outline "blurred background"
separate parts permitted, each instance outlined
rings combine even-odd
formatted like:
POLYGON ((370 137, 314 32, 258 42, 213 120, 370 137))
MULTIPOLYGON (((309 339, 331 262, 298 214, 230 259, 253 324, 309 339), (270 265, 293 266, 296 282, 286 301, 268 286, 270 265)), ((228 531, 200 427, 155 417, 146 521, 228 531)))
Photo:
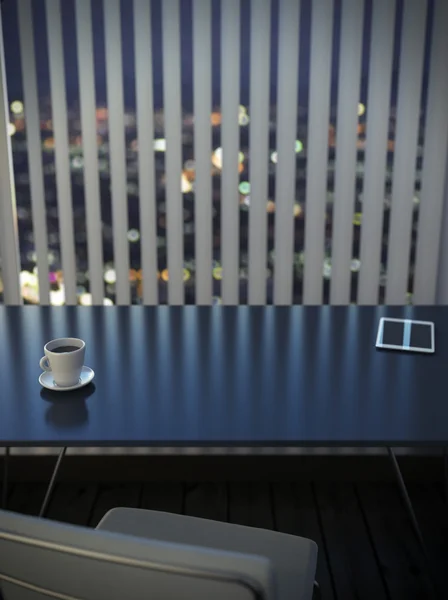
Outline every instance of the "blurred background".
MULTIPOLYGON (((188 304, 197 303, 197 237, 205 227, 210 233, 209 302, 222 304, 223 245, 236 245, 238 265, 238 302, 249 303, 250 221, 254 204, 264 207, 266 228, 258 233, 266 238, 265 255, 260 259, 265 267, 265 303, 273 304, 275 271, 285 267, 291 278, 291 304, 304 303, 304 272, 307 259, 306 224, 311 204, 316 201, 325 209, 320 219, 323 246, 317 269, 322 282, 321 303, 331 303, 334 246, 338 232, 350 231, 343 254, 349 252, 347 302, 358 303, 360 273, 363 268, 362 237, 372 211, 364 211, 364 197, 372 204, 372 191, 365 190, 368 145, 377 126, 386 133, 386 140, 371 142, 372 153, 380 146, 375 173, 385 173, 375 197, 375 232, 380 226, 379 255, 372 275, 377 293, 370 296, 370 303, 385 303, 387 295, 391 215, 396 195, 407 197, 396 201, 394 221, 399 229, 400 209, 405 204, 404 223, 411 217, 403 303, 412 303, 422 192, 422 180, 435 6, 437 2, 405 0, 384 3, 319 0, 261 1, 268 28, 265 32, 267 85, 258 99, 250 91, 257 40, 253 38, 256 0, 231 3, 238 24, 236 57, 225 55, 223 0, 207 2, 209 49, 210 111, 199 115, 194 93, 195 29, 202 22, 195 15, 195 0, 170 1, 150 0, 148 37, 152 75, 150 104, 140 111, 151 111, 153 171, 151 183, 155 209, 152 247, 156 254, 157 302, 169 302, 169 204, 174 201, 167 186, 167 118, 164 79, 175 58, 164 56, 163 36, 178 35, 172 45, 179 61, 179 89, 180 131, 176 132, 182 160, 178 180, 181 225, 172 236, 181 234, 183 299, 188 304), (297 118, 289 124, 294 144, 289 146, 293 196, 282 203, 283 221, 292 231, 292 254, 282 266, 285 252, 276 255, 278 240, 279 172, 282 72, 281 63, 287 55, 288 42, 298 53, 287 58, 296 94, 292 109, 297 118), (232 180, 239 229, 233 240, 223 233, 223 126, 223 100, 226 60, 234 61, 238 107, 232 113, 237 122, 237 144, 225 149, 239 173, 232 180), (197 207, 195 128, 199 118, 209 139, 210 209, 211 222, 204 221, 197 207), (313 198, 313 183, 306 180, 310 172, 310 152, 317 129, 325 132, 326 154, 318 166, 325 185, 325 198, 313 198), (263 101, 268 106, 265 145, 267 160, 252 167, 251 138, 259 124, 263 101), (326 12, 331 25, 327 71, 311 36, 322 35, 326 12), (391 46, 382 75, 372 71, 372 50, 379 45, 391 46), (295 40, 289 36, 282 48, 283 13, 297 15, 295 40), (322 69, 322 114, 312 113, 317 91, 312 71, 322 69), (386 81, 386 112, 368 104, 378 98, 378 80, 386 81), (353 183, 339 158, 348 148, 355 161, 353 183), (351 46, 359 49, 351 75, 344 60, 351 46), (417 9, 424 17, 414 33, 405 31, 417 9), (417 99, 405 99, 410 80, 420 94, 417 99), (351 38, 343 49, 344 18, 351 38), (387 19, 382 28, 385 39, 377 39, 380 18, 387 19), (339 226, 334 217, 338 201, 341 206, 339 226), (342 87, 353 80, 357 84, 346 91, 342 87), (395 164, 400 168, 394 187, 395 164), (348 16, 356 4, 356 18, 348 16), (418 108, 406 110, 406 102, 418 108), (401 141, 395 140, 401 127, 401 141), (163 18, 171 10, 175 16, 163 18), (410 46, 412 56, 404 56, 410 46), (253 179, 263 177, 262 185, 253 179), (285 218, 285 205, 291 218, 285 218)), ((1 4, 9 120, 8 131, 12 149, 20 260, 20 292, 25 303, 39 304, 38 256, 32 206, 33 182, 30 178, 29 126, 27 101, 23 82, 29 75, 24 49, 24 22, 32 26, 37 103, 41 163, 36 163, 43 177, 47 249, 40 263, 47 262, 49 287, 48 301, 55 306, 68 302, 61 245, 60 198, 63 191, 57 177, 58 153, 68 159, 70 196, 62 201, 70 204, 73 218, 76 302, 82 305, 97 303, 92 294, 92 270, 89 265, 85 135, 83 131, 80 98, 83 82, 76 11, 88 12, 91 21, 94 81, 89 108, 95 127, 100 216, 96 237, 100 240, 103 304, 117 304, 117 269, 114 242, 113 163, 111 153, 123 143, 125 167, 125 197, 121 198, 127 216, 125 248, 129 253, 127 271, 130 303, 144 303, 142 237, 150 231, 141 218, 140 141, 136 91, 140 68, 136 60, 135 12, 139 3, 65 0, 61 2, 6 0, 1 4), (106 30, 119 25, 120 38, 116 41, 122 64, 116 65, 118 85, 122 85, 123 104, 118 125, 118 142, 113 139, 110 100, 112 86, 106 64, 113 59, 106 30), (48 20, 60 18, 64 79, 51 82, 51 52, 58 52, 48 20), (66 119, 66 134, 54 123, 55 110, 66 119), (114 9, 118 5, 118 12, 108 20, 105 11, 114 9), (32 13, 23 18, 20 32, 20 10, 32 13)), ((446 149, 446 118, 440 125, 439 144, 446 149)), ((442 82, 437 97, 447 96, 442 82)), ((438 214, 443 198, 437 200, 438 214)), ((0 278, 0 293, 5 284, 0 278)))

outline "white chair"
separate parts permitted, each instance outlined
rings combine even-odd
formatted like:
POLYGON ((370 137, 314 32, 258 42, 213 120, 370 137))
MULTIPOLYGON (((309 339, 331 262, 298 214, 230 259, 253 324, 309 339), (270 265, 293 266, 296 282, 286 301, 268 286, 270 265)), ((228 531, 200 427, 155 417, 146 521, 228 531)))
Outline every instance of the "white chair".
POLYGON ((144 598, 162 600, 256 600, 309 600, 312 596, 317 557, 317 545, 310 540, 274 532, 159 512, 135 509, 117 508, 108 512, 95 530, 0 510, 0 599, 5 600, 46 600, 53 598, 68 600, 96 600, 101 597, 110 600, 140 600, 144 598))

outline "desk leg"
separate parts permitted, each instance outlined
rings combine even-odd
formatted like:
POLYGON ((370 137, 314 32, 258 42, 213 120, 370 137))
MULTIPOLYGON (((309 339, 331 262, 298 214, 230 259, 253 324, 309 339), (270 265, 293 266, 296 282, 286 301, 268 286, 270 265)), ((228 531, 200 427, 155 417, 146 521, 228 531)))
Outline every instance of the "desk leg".
POLYGON ((432 564, 415 514, 405 483, 394 452, 392 448, 388 447, 388 451, 395 473, 398 485, 410 519, 416 536, 427 564, 433 585, 435 585, 435 578, 433 572, 432 564))
POLYGON ((8 472, 10 448, 6 446, 5 450, 4 459, 3 477, 2 500, 2 507, 5 511, 7 507, 8 485, 8 472))
POLYGON ((60 452, 48 486, 42 506, 38 517, 45 517, 48 506, 54 487, 61 463, 67 449, 67 447, 63 447, 60 452))

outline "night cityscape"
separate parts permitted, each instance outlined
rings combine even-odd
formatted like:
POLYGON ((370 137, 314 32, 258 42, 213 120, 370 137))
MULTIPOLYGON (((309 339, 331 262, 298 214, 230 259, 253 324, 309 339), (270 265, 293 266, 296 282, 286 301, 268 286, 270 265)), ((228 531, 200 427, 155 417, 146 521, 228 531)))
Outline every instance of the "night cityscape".
MULTIPOLYGON (((10 101, 10 131, 13 153, 19 233, 22 295, 27 303, 36 303, 38 299, 35 253, 31 213, 26 134, 26 108, 23 104, 17 58, 13 62, 16 40, 6 28, 7 68, 11 72, 9 89, 10 101)), ((185 303, 195 304, 195 257, 194 250, 195 228, 201 225, 195 222, 195 169, 193 139, 194 125, 191 97, 191 65, 187 62, 182 68, 182 142, 183 170, 179 183, 183 196, 183 210, 185 303)), ((67 82, 68 124, 77 268, 78 299, 80 304, 90 305, 83 178, 83 151, 78 98, 71 80, 67 82)), ((51 296, 50 302, 57 305, 64 302, 55 175, 53 127, 51 105, 45 86, 40 101, 40 122, 47 217, 51 296)), ((129 278, 133 303, 140 303, 142 298, 140 244, 138 164, 138 139, 134 99, 128 89, 130 85, 125 76, 125 124, 130 266, 129 278)), ((112 304, 115 300, 115 278, 113 250, 108 133, 108 112, 103 81, 97 82, 97 102, 96 117, 101 197, 104 268, 105 304, 112 304)), ((296 138, 296 190, 292 217, 295 225, 294 248, 294 303, 302 303, 302 278, 304 263, 304 223, 306 218, 307 124, 306 88, 299 87, 296 138)), ((161 95, 160 73, 154 70, 154 93, 155 103, 154 126, 155 184, 157 207, 157 231, 159 298, 161 303, 167 303, 166 224, 165 187, 165 151, 163 99, 161 95)), ((239 112, 240 140, 239 163, 240 239, 240 303, 247 303, 248 255, 248 224, 251 199, 249 169, 250 104, 246 87, 242 85, 239 112)), ((222 159, 221 140, 221 116, 218 93, 213 89, 213 100, 217 99, 211 115, 212 144, 213 152, 210 158, 213 194, 213 297, 215 303, 220 303, 222 274, 220 258, 220 208, 222 159)), ((364 150, 366 143, 366 119, 369 108, 366 104, 366 77, 363 70, 358 108, 357 173, 356 196, 353 217, 353 235, 351 301, 356 302, 363 209, 364 150)), ((328 127, 328 152, 325 257, 322 267, 324 291, 324 302, 328 304, 331 273, 332 208, 334 195, 335 156, 337 134, 335 88, 332 83, 330 119, 328 127)), ((275 218, 276 128, 275 88, 273 89, 270 110, 268 179, 269 189, 266 205, 268 225, 268 253, 266 260, 267 302, 273 302, 272 284, 275 265, 274 222, 275 218)), ((387 244, 393 168, 395 126, 396 76, 394 72, 393 78, 384 202, 384 216, 379 301, 383 303, 387 274, 387 244)), ((409 274, 408 301, 412 302, 412 277, 414 260, 423 146, 424 116, 422 111, 416 170, 412 245, 409 274)), ((192 42, 185 33, 191 30, 191 3, 181 3, 183 14, 181 35, 183 48, 192 42)), ((43 5, 41 1, 35 3, 36 61, 39 69, 40 36, 46 35, 38 27, 43 21, 43 5)), ((155 49, 161 36, 155 24, 160 16, 160 2, 153 2, 153 41, 155 49)), ((4 24, 16 19, 13 2, 5 9, 4 24)), ((73 6, 71 2, 63 5, 63 24, 66 28, 73 6)), ((123 8, 123 47, 126 48, 126 12, 123 8)), ((100 3, 93 3, 93 20, 100 9, 100 3)), ((304 32, 303 46, 309 45, 309 33, 304 32)), ((301 51, 301 65, 307 59, 306 51, 301 51)), ((243 60, 247 45, 243 40, 241 49, 243 60)), ((304 2, 303 13, 310 9, 310 2, 304 2)), ((368 22, 371 5, 367 2, 366 17, 368 22)), ((154 56, 155 65, 160 60, 160 56, 154 56)), ((214 21, 212 30, 220 25, 214 21)))

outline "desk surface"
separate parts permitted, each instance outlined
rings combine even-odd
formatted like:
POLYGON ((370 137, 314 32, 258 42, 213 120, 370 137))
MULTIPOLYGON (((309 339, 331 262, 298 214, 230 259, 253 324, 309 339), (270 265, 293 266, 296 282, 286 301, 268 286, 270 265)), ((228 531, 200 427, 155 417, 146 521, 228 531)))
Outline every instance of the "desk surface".
POLYGON ((439 445, 448 444, 448 309, 441 307, 348 307, 235 308, 50 307, 0 307, 0 445, 23 446, 299 446, 439 445), (94 383, 79 391, 62 393, 46 391, 38 383, 40 357, 47 340, 65 336, 82 337, 86 342, 86 364, 96 371, 94 383), (378 351, 375 346, 378 323, 383 315, 435 321, 436 355, 424 355, 378 351))

